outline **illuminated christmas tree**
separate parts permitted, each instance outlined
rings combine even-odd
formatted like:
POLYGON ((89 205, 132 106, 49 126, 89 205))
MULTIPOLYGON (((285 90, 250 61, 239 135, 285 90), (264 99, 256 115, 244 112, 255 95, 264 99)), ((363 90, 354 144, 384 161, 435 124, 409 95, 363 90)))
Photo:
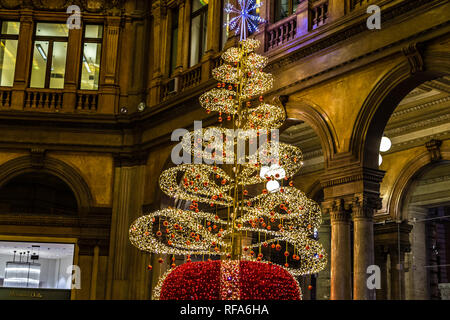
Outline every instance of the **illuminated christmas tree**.
POLYGON ((159 254, 187 256, 186 263, 180 266, 172 265, 172 269, 162 276, 154 294, 154 298, 169 299, 301 299, 301 292, 295 276, 317 273, 326 266, 326 254, 314 235, 321 225, 321 214, 319 206, 294 187, 291 178, 300 170, 303 163, 301 150, 297 147, 278 142, 278 129, 284 122, 286 115, 283 106, 265 103, 263 95, 273 86, 273 76, 261 70, 267 65, 268 59, 254 52, 261 44, 256 40, 246 38, 247 29, 253 32, 261 18, 249 14, 261 4, 240 0, 240 10, 228 5, 226 11, 239 14, 231 20, 229 26, 242 35, 238 46, 229 49, 221 56, 225 63, 211 72, 218 83, 217 87, 200 96, 200 103, 207 113, 218 112, 219 127, 198 129, 184 135, 182 142, 183 151, 194 157, 194 163, 184 163, 164 171, 159 180, 162 191, 174 199, 185 200, 190 210, 169 207, 141 217, 130 226, 130 239, 133 245, 144 251, 159 254), (191 262, 191 256, 195 256, 204 261, 191 262), (284 263, 276 264, 272 260, 279 261, 281 256, 284 263))

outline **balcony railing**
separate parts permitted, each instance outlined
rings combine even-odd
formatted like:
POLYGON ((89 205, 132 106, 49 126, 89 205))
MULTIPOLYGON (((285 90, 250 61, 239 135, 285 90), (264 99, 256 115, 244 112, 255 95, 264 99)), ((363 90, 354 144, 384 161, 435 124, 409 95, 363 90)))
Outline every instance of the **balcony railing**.
POLYGON ((61 110, 63 106, 63 92, 53 90, 43 89, 27 89, 25 92, 24 109, 35 109, 39 111, 50 111, 61 110))
POLYGON ((83 111, 96 112, 98 107, 98 95, 96 91, 79 91, 78 93, 77 91, 76 102, 76 110, 79 111, 83 111))
POLYGON ((180 91, 182 91, 186 89, 187 88, 191 87, 200 83, 201 79, 201 65, 200 65, 192 69, 185 73, 180 76, 180 91))
POLYGON ((190 69, 174 78, 172 78, 165 82, 161 86, 161 101, 166 99, 173 94, 181 92, 191 87, 198 85, 201 81, 202 66, 200 63, 199 65, 194 67, 195 68, 190 69))
POLYGON ((0 88, 0 107, 4 107, 7 108, 11 107, 11 100, 12 92, 11 88, 0 88))
POLYGON ((313 7, 311 9, 311 28, 312 30, 317 28, 321 26, 327 22, 328 16, 328 1, 320 1, 322 2, 315 3, 313 7))
POLYGON ((275 24, 270 26, 267 31, 266 38, 266 51, 277 47, 295 38, 296 34, 297 23, 297 19, 296 15, 292 15, 288 20, 283 20, 275 24))

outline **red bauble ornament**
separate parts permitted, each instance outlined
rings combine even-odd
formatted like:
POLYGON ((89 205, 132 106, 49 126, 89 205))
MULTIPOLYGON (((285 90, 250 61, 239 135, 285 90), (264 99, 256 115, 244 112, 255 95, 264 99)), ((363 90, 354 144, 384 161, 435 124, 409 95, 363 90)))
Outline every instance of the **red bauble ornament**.
POLYGON ((216 260, 217 261, 193 262, 184 264, 172 269, 162 284, 160 298, 162 300, 279 300, 301 300, 301 292, 297 283, 290 273, 281 267, 264 262, 228 260, 224 261, 216 260))

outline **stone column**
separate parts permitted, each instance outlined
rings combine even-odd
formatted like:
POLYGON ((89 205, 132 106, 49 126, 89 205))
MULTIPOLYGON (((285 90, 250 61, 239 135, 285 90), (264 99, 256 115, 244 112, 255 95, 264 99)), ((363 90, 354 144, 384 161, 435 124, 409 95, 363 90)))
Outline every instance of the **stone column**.
POLYGON ((376 290, 376 299, 379 300, 386 300, 388 299, 387 295, 388 291, 387 284, 387 248, 384 247, 386 246, 381 245, 380 246, 376 246, 375 251, 375 265, 377 265, 380 269, 380 274, 381 278, 380 280, 381 288, 376 290))
POLYGON ((99 252, 99 246, 95 244, 94 250, 92 266, 91 280, 90 293, 90 300, 96 300, 97 279, 98 273, 99 252))
MULTIPOLYGON (((316 285, 317 289, 316 294, 316 300, 330 300, 330 292, 331 288, 330 279, 330 261, 328 261, 326 268, 318 273, 316 285)), ((321 226, 318 232, 319 234, 319 241, 322 245, 326 253, 331 253, 331 232, 330 217, 323 215, 323 221, 321 226)))
POLYGON ((159 104, 161 93, 161 82, 163 75, 164 75, 167 45, 167 6, 161 1, 155 1, 152 5, 153 27, 153 50, 154 55, 153 68, 153 75, 150 86, 150 100, 148 103, 152 106, 159 104))
POLYGON ((336 20, 345 15, 345 1, 339 0, 329 0, 328 7, 329 22, 335 21, 336 20))
POLYGON ((105 39, 104 41, 105 45, 105 54, 103 55, 104 61, 102 61, 102 78, 100 82, 99 99, 99 113, 106 113, 113 114, 116 109, 118 91, 117 78, 116 80, 117 71, 119 40, 120 26, 121 18, 118 16, 106 16, 105 33, 104 31, 105 39))
POLYGON ((340 199, 335 202, 330 210, 331 232, 331 297, 330 295, 331 300, 347 300, 351 299, 351 254, 350 231, 350 213, 344 208, 344 199, 340 199))
POLYGON ((79 29, 69 29, 69 36, 67 45, 66 70, 64 81, 63 112, 74 112, 76 105, 76 94, 78 86, 80 65, 81 61, 81 50, 83 50, 82 42, 83 34, 83 28, 79 29))
MULTIPOLYGON (((354 279, 353 298, 356 300, 371 300, 375 299, 375 289, 369 289, 367 285, 367 267, 374 264, 374 244, 373 221, 373 216, 375 208, 378 207, 376 199, 371 199, 364 195, 357 195, 353 201, 352 214, 354 225, 354 265, 353 269, 354 275, 354 279)), ((382 203, 378 201, 380 205, 382 203)))
POLYGON ((110 239, 110 247, 108 265, 107 290, 107 299, 129 299, 139 291, 141 286, 144 290, 149 290, 150 285, 144 281, 145 277, 138 270, 145 270, 146 266, 141 259, 135 259, 136 255, 145 255, 136 248, 129 242, 128 232, 130 224, 142 214, 141 210, 143 195, 145 172, 145 156, 141 159, 136 155, 132 155, 129 159, 115 158, 115 172, 113 206, 110 239), (140 159, 140 163, 130 163, 140 159))
POLYGON ((426 208, 417 206, 408 206, 408 218, 413 227, 410 237, 411 247, 411 264, 409 270, 406 275, 406 279, 408 290, 407 299, 421 300, 425 300, 429 299, 428 280, 426 266, 426 250, 427 252, 426 243, 426 222, 423 220, 427 217, 428 211, 426 208))
POLYGON ((14 82, 12 90, 11 105, 11 109, 23 110, 25 99, 25 90, 28 85, 30 74, 30 66, 32 57, 33 43, 33 19, 32 21, 33 11, 28 9, 23 9, 20 14, 20 29, 19 34, 14 78, 14 82))
POLYGON ((404 261, 404 251, 400 249, 400 252, 396 246, 392 246, 389 250, 390 254, 390 258, 391 270, 390 274, 391 292, 391 300, 405 300, 405 284, 404 261))
POLYGON ((185 9, 186 9, 184 0, 179 0, 178 3, 178 30, 177 49, 178 47, 177 60, 176 67, 174 73, 175 74, 181 73, 188 66, 183 64, 184 56, 183 44, 184 42, 184 31, 186 27, 185 18, 185 9))

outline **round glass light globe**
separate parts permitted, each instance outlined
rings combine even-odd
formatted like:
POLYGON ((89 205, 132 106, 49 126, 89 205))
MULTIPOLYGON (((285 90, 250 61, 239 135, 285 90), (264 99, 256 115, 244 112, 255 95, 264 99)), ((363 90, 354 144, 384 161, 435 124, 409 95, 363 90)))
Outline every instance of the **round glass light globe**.
POLYGON ((379 154, 379 166, 382 164, 383 160, 381 154, 379 154))
POLYGON ((380 150, 381 152, 385 152, 389 150, 390 150, 392 144, 390 139, 387 137, 383 136, 380 143, 380 150))
POLYGON ((266 187, 269 192, 274 192, 278 190, 280 186, 281 185, 277 182, 279 181, 273 180, 271 180, 267 182, 266 187))

